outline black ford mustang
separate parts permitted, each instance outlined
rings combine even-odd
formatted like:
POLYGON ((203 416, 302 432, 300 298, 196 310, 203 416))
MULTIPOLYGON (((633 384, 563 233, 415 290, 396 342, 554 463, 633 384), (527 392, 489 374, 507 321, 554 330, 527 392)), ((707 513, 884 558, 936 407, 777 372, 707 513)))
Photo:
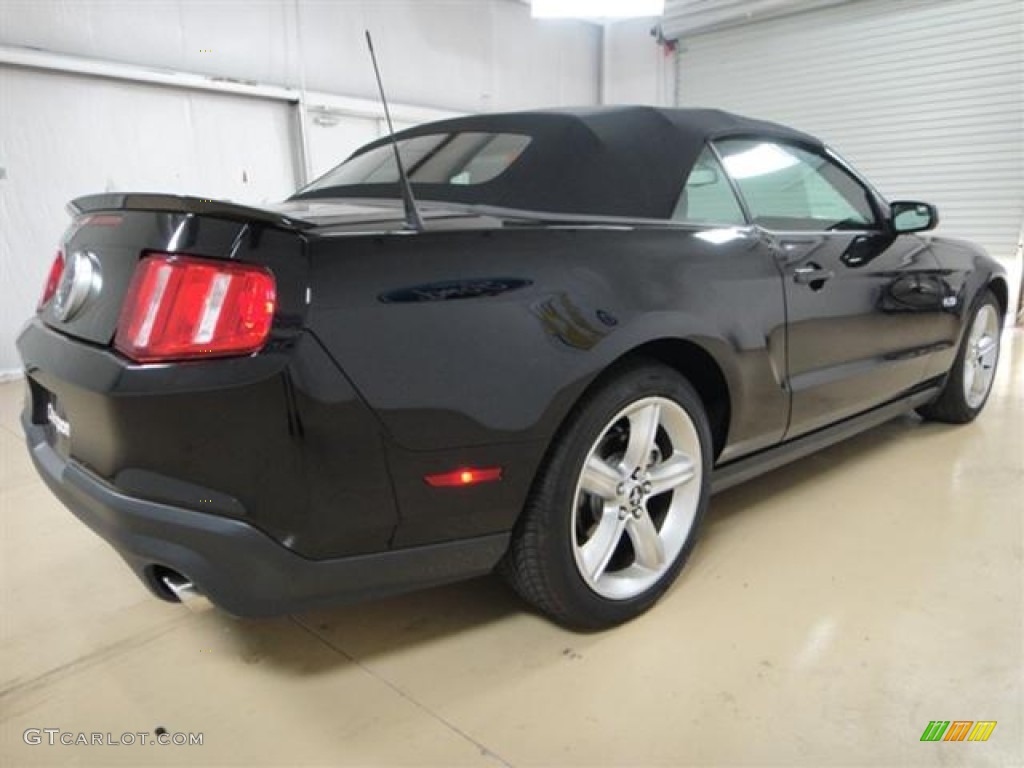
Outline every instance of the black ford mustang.
POLYGON ((79 198, 38 309, 17 340, 28 378, 24 426, 35 465, 55 494, 83 521, 111 543, 156 595, 168 599, 196 590, 236 615, 265 615, 429 585, 500 570, 527 600, 566 625, 595 629, 627 620, 647 608, 669 587, 693 546, 711 493, 913 408, 929 419, 960 423, 972 420, 985 405, 996 365, 1008 283, 999 265, 970 244, 916 234, 936 225, 936 210, 923 202, 888 202, 819 140, 788 128, 715 111, 620 108, 474 116, 422 126, 397 134, 397 146, 418 204, 403 203, 394 146, 376 141, 278 207, 266 210, 167 194, 111 194, 79 198))

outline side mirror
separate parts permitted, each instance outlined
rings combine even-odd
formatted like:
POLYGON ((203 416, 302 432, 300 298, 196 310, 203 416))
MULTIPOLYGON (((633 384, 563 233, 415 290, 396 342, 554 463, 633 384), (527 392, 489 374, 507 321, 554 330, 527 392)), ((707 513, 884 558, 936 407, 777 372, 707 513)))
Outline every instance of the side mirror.
POLYGON ((890 210, 890 218, 893 230, 897 233, 906 233, 931 230, 937 226, 939 219, 937 208, 931 204, 915 201, 900 201, 891 203, 890 210))

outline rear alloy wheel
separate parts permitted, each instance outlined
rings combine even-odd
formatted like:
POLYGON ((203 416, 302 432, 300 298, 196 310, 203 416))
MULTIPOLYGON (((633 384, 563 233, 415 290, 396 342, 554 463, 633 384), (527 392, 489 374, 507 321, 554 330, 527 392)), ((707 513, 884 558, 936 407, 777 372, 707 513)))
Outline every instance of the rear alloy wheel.
POLYGON ((710 459, 710 430, 700 399, 687 382, 670 369, 648 363, 629 370, 600 388, 578 407, 552 451, 548 465, 542 469, 503 566, 507 577, 526 599, 561 622, 575 628, 598 629, 627 621, 650 607, 671 584, 693 546, 708 499, 710 459))
POLYGON ((979 300, 969 321, 969 325, 943 390, 935 401, 918 409, 919 414, 926 419, 959 424, 972 422, 983 408, 989 396, 994 379, 999 356, 1001 314, 999 305, 992 292, 986 291, 979 300))
POLYGON ((573 555, 581 577, 594 592, 609 599, 635 598, 656 583, 674 562, 693 527, 701 483, 698 478, 702 461, 699 439, 692 420, 677 402, 663 397, 651 397, 637 401, 613 417, 591 449, 580 474, 572 507, 573 555))

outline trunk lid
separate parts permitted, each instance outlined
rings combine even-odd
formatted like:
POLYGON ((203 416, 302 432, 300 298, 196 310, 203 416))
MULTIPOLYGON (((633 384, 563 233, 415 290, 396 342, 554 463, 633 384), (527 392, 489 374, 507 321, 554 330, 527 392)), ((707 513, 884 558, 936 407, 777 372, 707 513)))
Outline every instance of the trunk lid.
MULTIPOLYGON (((300 247, 299 233, 312 223, 268 210, 197 198, 168 195, 108 194, 77 198, 68 207, 74 218, 61 241, 66 266, 54 299, 46 304, 39 315, 45 324, 67 335, 97 345, 108 346, 113 342, 122 305, 136 266, 146 252, 153 251, 259 263, 278 262, 279 258, 265 258, 269 249, 292 258, 300 247)), ((287 293, 300 287, 293 285, 283 287, 287 293)))
MULTIPOLYGON (((46 325, 76 339, 102 346, 112 345, 123 303, 137 264, 144 254, 151 251, 257 263, 270 268, 276 276, 282 316, 275 326, 294 328, 299 315, 304 314, 308 271, 302 255, 305 232, 312 236, 359 236, 406 232, 401 201, 341 199, 291 200, 262 208, 186 196, 129 193, 92 195, 75 199, 68 207, 74 218, 60 245, 65 258, 65 271, 54 300, 47 303, 39 315, 46 325), (77 293, 77 300, 67 301, 69 293, 77 293)), ((502 227, 508 220, 531 221, 534 217, 499 215, 449 203, 426 203, 422 208, 428 231, 488 229, 502 227)))

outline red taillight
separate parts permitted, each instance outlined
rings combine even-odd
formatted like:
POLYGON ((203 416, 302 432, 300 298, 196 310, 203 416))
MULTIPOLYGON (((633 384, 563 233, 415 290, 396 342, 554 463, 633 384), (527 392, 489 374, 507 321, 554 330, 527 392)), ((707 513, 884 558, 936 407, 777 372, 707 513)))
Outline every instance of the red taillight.
POLYGON ((502 476, 502 470, 499 466, 489 468, 466 468, 444 473, 428 475, 424 477, 425 482, 432 487, 463 487, 486 482, 491 482, 500 480, 502 476))
POLYGON ((56 255, 49 271, 44 290, 37 307, 37 310, 41 310, 53 297, 63 275, 65 263, 62 251, 57 251, 56 255))
POLYGON ((129 358, 142 362, 247 354, 258 350, 265 344, 270 332, 276 302, 275 279, 268 270, 255 266, 167 254, 150 254, 138 264, 123 304, 115 340, 115 347, 129 358))

